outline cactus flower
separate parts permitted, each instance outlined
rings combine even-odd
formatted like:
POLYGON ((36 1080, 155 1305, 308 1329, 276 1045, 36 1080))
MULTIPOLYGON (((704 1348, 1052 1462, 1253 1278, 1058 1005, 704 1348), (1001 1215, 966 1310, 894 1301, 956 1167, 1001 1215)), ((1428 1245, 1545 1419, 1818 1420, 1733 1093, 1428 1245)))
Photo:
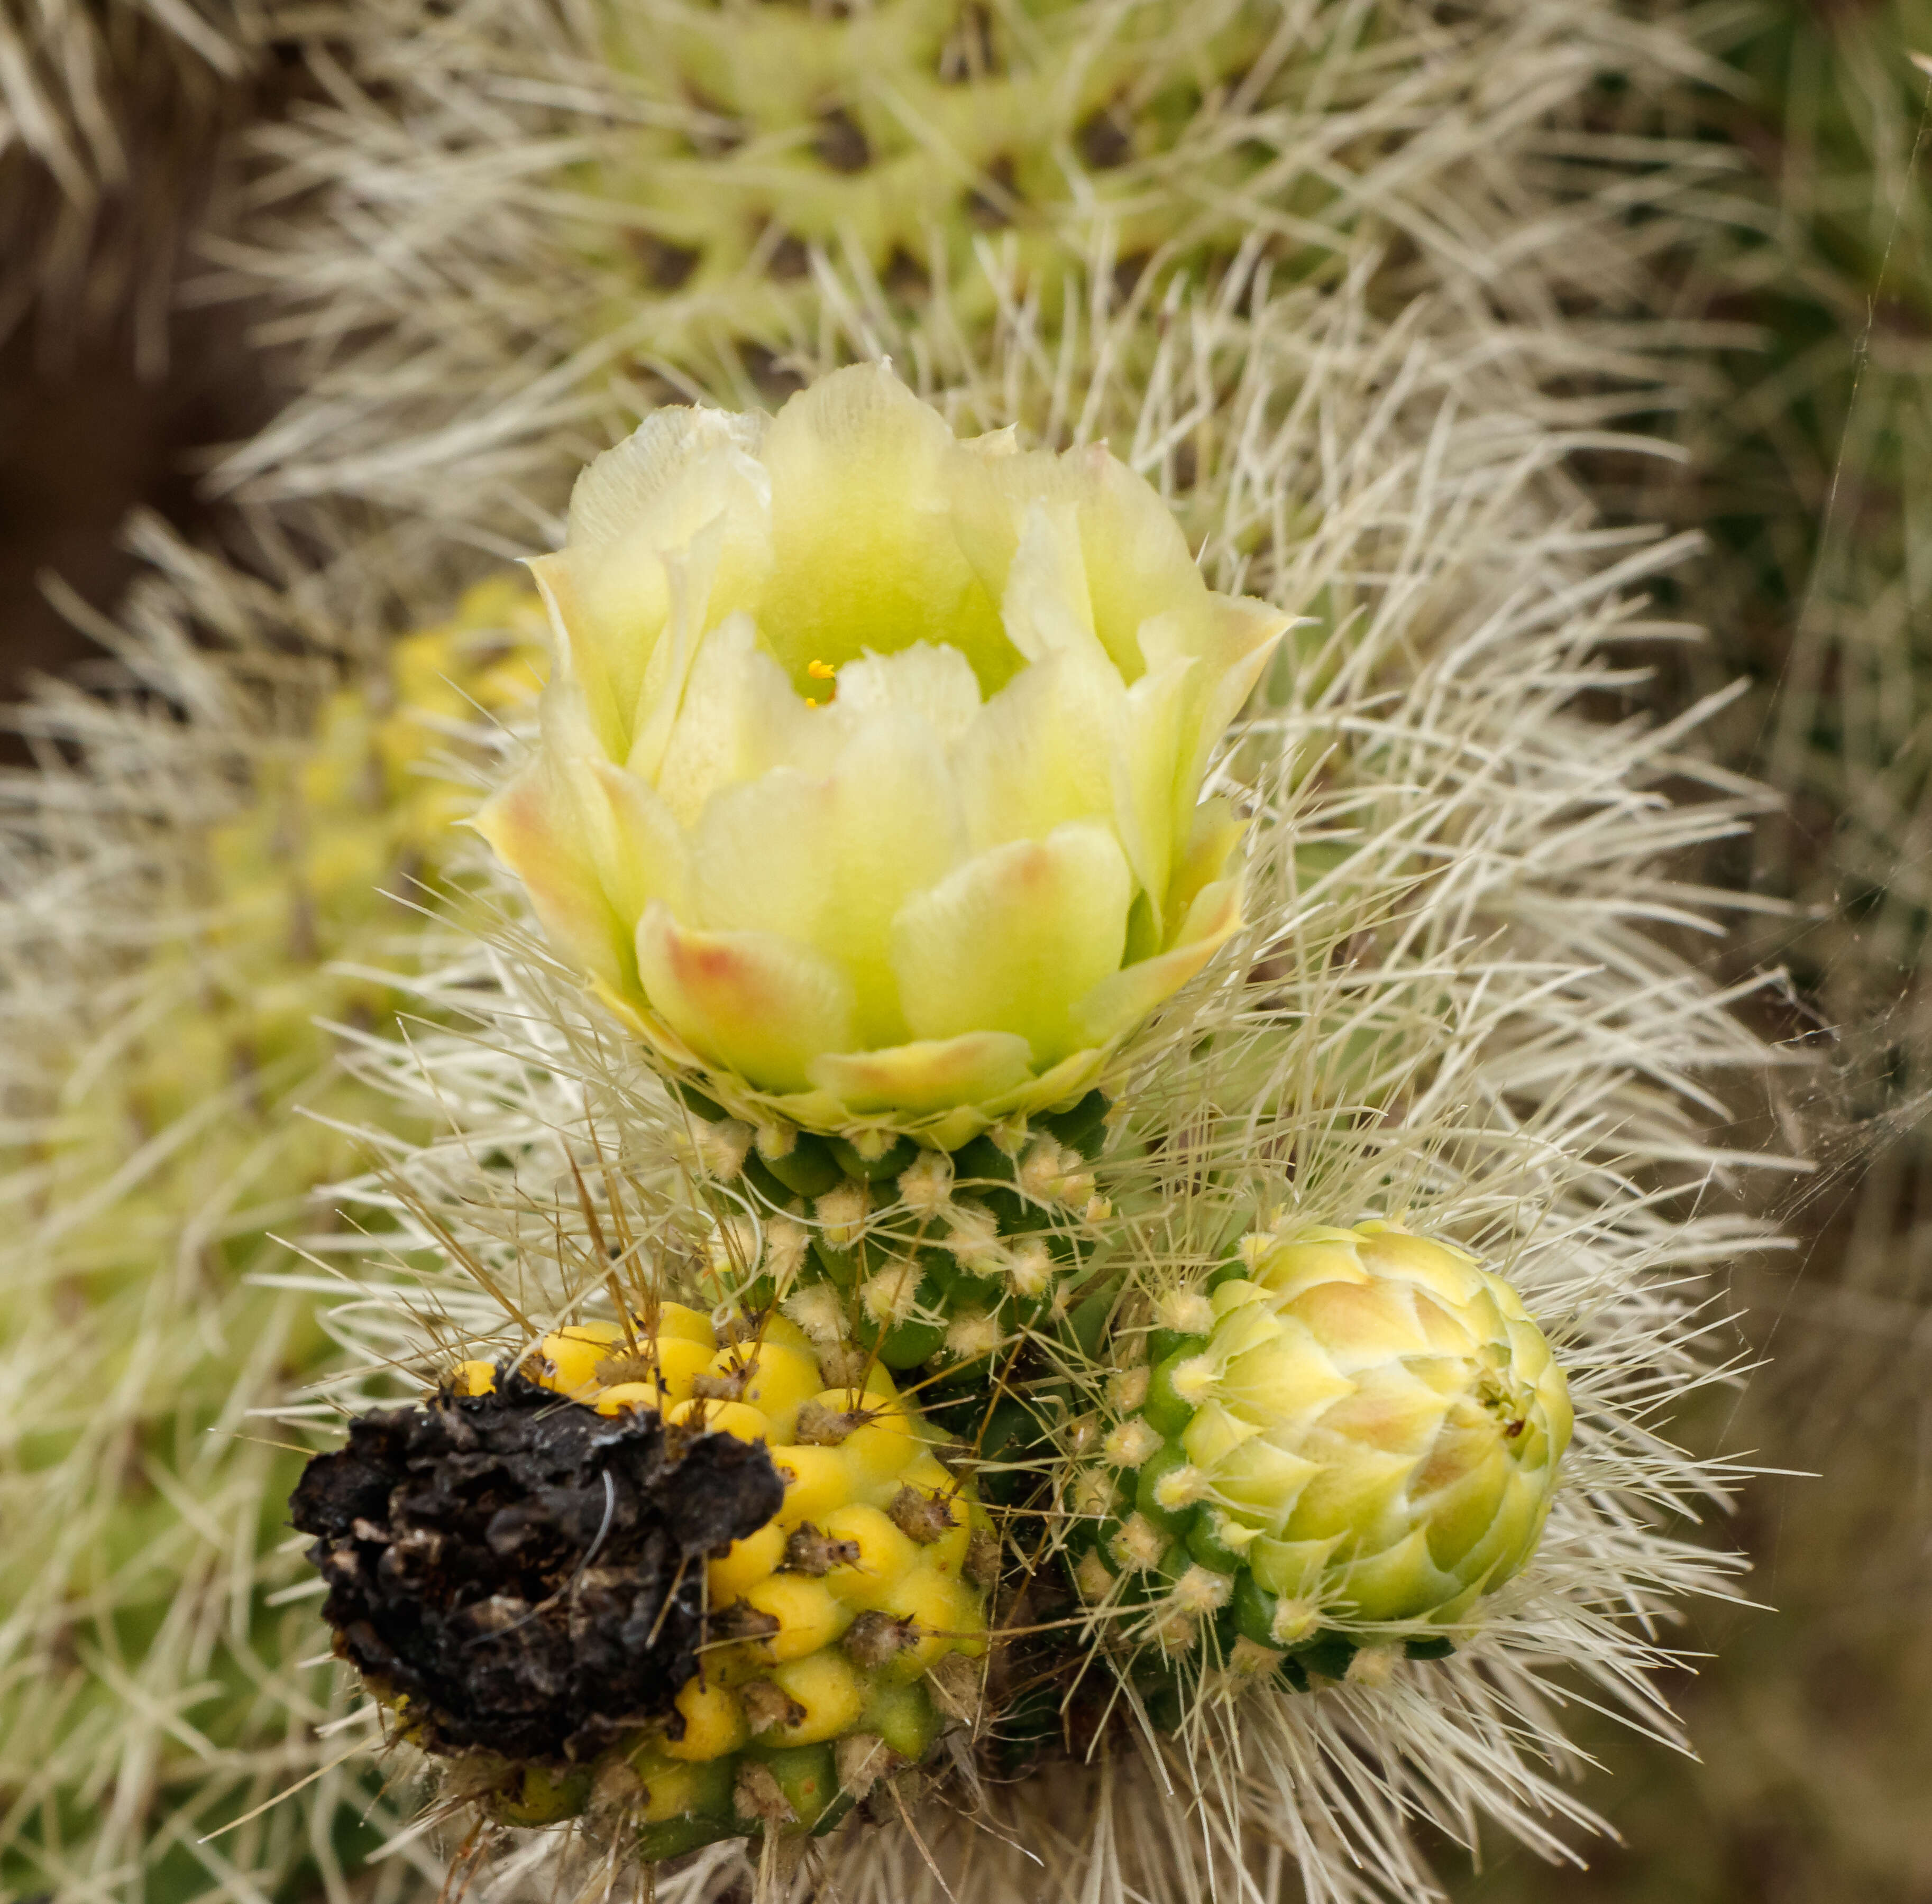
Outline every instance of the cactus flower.
POLYGON ((1000 1117, 1070 1103, 1089 1088, 1112 1048, 1203 966, 1240 923, 1237 822, 1224 802, 1199 797, 1211 750, 1252 688, 1288 619, 1267 604, 1210 591, 1155 491, 1102 448, 1023 452, 1006 431, 964 442, 880 365, 838 371, 791 398, 773 418, 667 408, 586 470, 573 492, 566 547, 532 564, 549 605, 556 651, 536 756, 478 822, 501 859, 523 880, 552 942, 662 1060, 750 1119, 832 1131, 888 1123, 950 1148, 1000 1117))

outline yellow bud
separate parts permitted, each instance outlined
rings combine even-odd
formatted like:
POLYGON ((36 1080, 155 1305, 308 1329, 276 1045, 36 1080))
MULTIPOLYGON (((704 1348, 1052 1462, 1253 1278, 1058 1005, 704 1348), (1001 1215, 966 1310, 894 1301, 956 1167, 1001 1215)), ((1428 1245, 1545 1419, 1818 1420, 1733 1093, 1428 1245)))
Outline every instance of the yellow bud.
POLYGON ((661 1337, 657 1340, 650 1359, 653 1364, 656 1378, 669 1401, 682 1402, 692 1396, 694 1379, 711 1367, 716 1351, 706 1342, 678 1337, 661 1337))
POLYGON ((659 1413, 662 1399, 660 1390, 652 1384, 632 1381, 604 1387, 597 1392, 593 1403, 598 1414, 613 1417, 625 1413, 659 1413))
POLYGON ((645 1330, 656 1337, 661 1351, 666 1338, 700 1344, 708 1352, 716 1347, 716 1331, 708 1316, 687 1306, 668 1300, 658 1301, 640 1321, 645 1330))

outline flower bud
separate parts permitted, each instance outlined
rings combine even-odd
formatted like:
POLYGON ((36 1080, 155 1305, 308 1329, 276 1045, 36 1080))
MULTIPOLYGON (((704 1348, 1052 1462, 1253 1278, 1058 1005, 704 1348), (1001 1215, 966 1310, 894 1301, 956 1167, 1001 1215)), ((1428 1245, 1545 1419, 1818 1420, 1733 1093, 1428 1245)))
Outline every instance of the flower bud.
MULTIPOLYGON (((1160 1320, 1189 1325, 1190 1336, 1154 1369, 1136 1412, 1122 1412, 1105 1435, 1103 1457, 1118 1473, 1119 1523, 1101 1520, 1096 1535, 1114 1566, 1159 1575, 1146 1631, 1169 1648, 1204 1610, 1216 1613, 1224 1654, 1240 1639, 1288 1654, 1310 1648, 1310 1669, 1336 1678, 1349 1669, 1347 1636, 1456 1625, 1477 1601, 1527 1565, 1540 1539, 1572 1423, 1566 1381, 1542 1334, 1508 1285, 1463 1252, 1382 1222, 1353 1228, 1256 1233, 1244 1240, 1211 1297, 1173 1294, 1162 1301, 1160 1320), (1210 1607, 1202 1570, 1228 1582, 1226 1600, 1210 1607)), ((1361 1669, 1386 1675, 1393 1654, 1361 1669)))

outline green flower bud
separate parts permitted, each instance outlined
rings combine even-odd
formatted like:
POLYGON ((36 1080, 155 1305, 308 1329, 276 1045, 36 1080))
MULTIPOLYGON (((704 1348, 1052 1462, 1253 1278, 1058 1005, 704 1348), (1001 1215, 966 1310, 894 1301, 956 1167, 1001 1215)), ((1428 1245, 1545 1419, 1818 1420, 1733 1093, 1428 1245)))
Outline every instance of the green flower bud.
MULTIPOLYGON (((1238 1639, 1298 1657, 1307 1669, 1333 1678, 1348 1672, 1354 1650, 1339 1628, 1456 1625, 1475 1603, 1526 1565, 1539 1540, 1573 1422, 1564 1375, 1513 1290, 1464 1252, 1381 1222, 1246 1238, 1233 1274, 1214 1279, 1212 1330, 1203 1337, 1166 1332, 1141 1407, 1117 1419, 1100 1445, 1132 1506, 1108 1557, 1114 1567, 1161 1585, 1150 1632, 1171 1648, 1212 1620, 1226 1648, 1238 1639)), ((1410 1657, 1440 1657, 1439 1636, 1424 1636, 1410 1657)))

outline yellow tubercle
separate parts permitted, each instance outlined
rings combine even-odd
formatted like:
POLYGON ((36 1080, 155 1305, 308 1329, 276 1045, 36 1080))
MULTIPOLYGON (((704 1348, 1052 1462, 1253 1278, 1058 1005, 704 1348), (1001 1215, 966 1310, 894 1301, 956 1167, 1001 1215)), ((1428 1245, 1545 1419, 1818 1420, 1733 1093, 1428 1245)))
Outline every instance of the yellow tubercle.
POLYGON ((746 1591, 741 1598, 745 1606, 778 1621, 778 1630, 751 1642, 763 1657, 778 1663, 799 1660, 835 1642, 851 1621, 852 1615, 824 1582, 796 1573, 779 1571, 746 1591))
POLYGON ((451 1378, 451 1387, 454 1393, 465 1396, 481 1396, 494 1393, 496 1384, 494 1366, 487 1360, 471 1360, 459 1364, 451 1378))
POLYGON ((604 1388, 597 1392, 593 1404, 599 1414, 612 1417, 629 1413, 658 1411, 663 1402, 662 1391, 652 1382, 625 1382, 604 1388))
POLYGON ((700 1432, 730 1434, 745 1441, 769 1442, 771 1430, 770 1420, 760 1411, 745 1403, 694 1397, 671 1405, 664 1413, 667 1422, 700 1432))
POLYGON ((588 1401, 603 1385, 597 1372, 603 1363, 625 1352, 624 1332, 614 1324, 592 1324, 573 1326, 544 1336, 538 1350, 540 1371, 534 1378, 573 1399, 588 1401))
POLYGON ((707 1582, 710 1604, 721 1608, 740 1597, 750 1587, 772 1576, 784 1558, 788 1535, 775 1523, 769 1523, 754 1534, 732 1544, 724 1555, 708 1563, 707 1582))
POLYGON ((784 1501, 776 1518, 777 1525, 789 1531, 809 1521, 820 1520, 850 1499, 853 1480, 850 1464, 841 1458, 841 1449, 816 1446, 794 1446, 774 1451, 774 1460, 785 1486, 784 1501))
POLYGON ((666 1756, 676 1761, 706 1762, 737 1750, 747 1742, 749 1735, 744 1713, 736 1694, 714 1679, 701 1675, 686 1684, 674 1702, 684 1730, 676 1740, 668 1736, 662 1748, 666 1756))
POLYGON ((866 1707, 866 1687, 860 1672, 836 1651, 824 1649, 781 1666, 770 1675, 773 1682, 802 1712, 802 1716, 774 1726, 760 1735, 766 1743, 788 1746, 821 1743, 858 1729, 866 1707))
POLYGON ((690 1399, 694 1392, 693 1384, 698 1376, 710 1369, 716 1357, 704 1342, 686 1337, 662 1337, 658 1339, 647 1359, 656 1369, 656 1379, 670 1400, 680 1402, 690 1399))

